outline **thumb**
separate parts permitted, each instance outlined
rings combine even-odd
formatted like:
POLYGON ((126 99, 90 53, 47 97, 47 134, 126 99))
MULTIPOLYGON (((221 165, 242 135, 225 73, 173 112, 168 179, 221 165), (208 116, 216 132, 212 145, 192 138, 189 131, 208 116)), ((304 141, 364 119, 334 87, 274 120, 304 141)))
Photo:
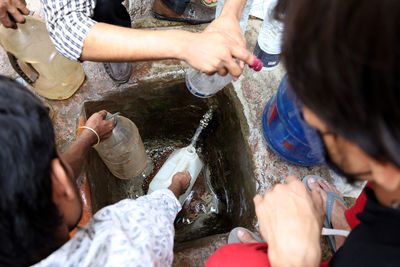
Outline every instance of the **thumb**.
POLYGON ((252 56, 254 55, 244 47, 238 46, 237 44, 232 50, 232 56, 244 62, 245 64, 252 65, 256 57, 252 56))

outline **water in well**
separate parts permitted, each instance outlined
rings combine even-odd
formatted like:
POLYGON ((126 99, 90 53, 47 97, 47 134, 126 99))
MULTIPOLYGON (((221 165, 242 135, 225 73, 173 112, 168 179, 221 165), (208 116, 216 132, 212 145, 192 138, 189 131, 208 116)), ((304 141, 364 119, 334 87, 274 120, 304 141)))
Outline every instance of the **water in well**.
POLYGON ((175 221, 176 236, 175 241, 176 247, 188 241, 215 234, 228 232, 233 226, 250 226, 254 217, 252 198, 255 192, 255 186, 247 144, 243 136, 243 125, 240 118, 243 114, 236 104, 237 99, 227 89, 210 99, 206 100, 194 97, 187 91, 184 82, 173 82, 167 85, 153 84, 143 85, 139 88, 134 88, 106 97, 101 101, 91 101, 84 103, 86 117, 99 110, 105 109, 112 113, 119 111, 123 115, 134 121, 138 128, 148 155, 154 164, 154 168, 151 174, 146 177, 129 180, 123 180, 113 177, 94 150, 89 153, 86 169, 91 191, 93 212, 105 206, 112 204, 124 198, 136 198, 145 194, 152 179, 172 152, 191 143, 195 143, 197 151, 204 164, 203 168, 189 196, 183 206, 175 221), (202 119, 199 127, 197 123, 202 119))

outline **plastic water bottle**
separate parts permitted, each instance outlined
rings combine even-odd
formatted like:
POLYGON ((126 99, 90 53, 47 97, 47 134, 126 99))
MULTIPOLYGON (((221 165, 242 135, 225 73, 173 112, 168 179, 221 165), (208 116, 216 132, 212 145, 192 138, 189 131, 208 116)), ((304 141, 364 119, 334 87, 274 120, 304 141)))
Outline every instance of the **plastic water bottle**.
POLYGON ((255 48, 254 53, 263 63, 264 66, 263 69, 268 69, 274 67, 279 64, 281 49, 281 43, 283 28, 283 24, 273 18, 273 10, 277 4, 277 0, 272 0, 269 5, 262 25, 259 34, 257 43, 255 48))
POLYGON ((17 29, 7 28, 0 24, 0 45, 6 50, 13 68, 28 84, 30 84, 37 93, 45 98, 57 100, 66 99, 72 96, 79 88, 85 79, 85 75, 82 66, 77 62, 72 61, 66 58, 57 52, 50 38, 44 22, 32 16, 25 16, 26 22, 22 24, 17 23, 17 29))
MULTIPOLYGON (((138 130, 136 126, 132 121, 125 117, 119 115, 114 118, 115 126, 110 137, 104 140, 95 148, 101 158, 112 174, 121 179, 131 179, 137 177, 142 174, 149 174, 152 170, 152 164, 148 162, 148 158, 138 130)), ((107 119, 112 114, 108 114, 107 119)))
POLYGON ((203 164, 198 155, 194 147, 190 145, 190 146, 185 147, 177 150, 172 153, 153 179, 149 186, 148 194, 150 194, 156 190, 161 189, 167 188, 171 185, 173 176, 178 172, 185 171, 185 170, 189 172, 191 176, 190 184, 188 188, 184 194, 179 197, 179 201, 183 204, 183 203, 190 192, 203 166, 203 164))
MULTIPOLYGON (((227 85, 232 82, 233 76, 229 74, 225 76, 221 76, 216 73, 212 75, 208 75, 201 72, 191 67, 189 67, 186 74, 186 85, 190 92, 196 96, 203 98, 207 98, 212 96, 222 89, 227 85)), ((248 0, 245 5, 243 9, 241 18, 239 23, 242 31, 244 33, 246 28, 251 7, 253 0, 248 0)), ((218 0, 218 4, 216 10, 216 14, 215 18, 219 16, 222 10, 225 0, 218 0)))

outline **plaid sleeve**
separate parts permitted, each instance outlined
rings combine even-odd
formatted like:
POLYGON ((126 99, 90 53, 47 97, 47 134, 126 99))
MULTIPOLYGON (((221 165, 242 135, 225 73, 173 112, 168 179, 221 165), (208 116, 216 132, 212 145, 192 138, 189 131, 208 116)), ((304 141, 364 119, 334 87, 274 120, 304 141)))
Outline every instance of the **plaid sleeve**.
POLYGON ((47 30, 49 31, 50 37, 56 48, 61 54, 70 59, 77 61, 81 55, 84 41, 89 30, 96 22, 91 19, 95 5, 95 0, 41 0, 45 15, 47 30))

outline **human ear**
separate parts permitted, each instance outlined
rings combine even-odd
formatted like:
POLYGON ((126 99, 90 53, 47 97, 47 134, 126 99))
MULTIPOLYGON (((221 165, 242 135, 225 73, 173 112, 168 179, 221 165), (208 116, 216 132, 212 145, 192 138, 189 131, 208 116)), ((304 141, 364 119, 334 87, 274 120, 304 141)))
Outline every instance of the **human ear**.
POLYGON ((397 167, 390 163, 386 162, 378 162, 374 160, 371 163, 371 167, 372 175, 374 178, 374 182, 378 184, 387 191, 392 192, 400 188, 400 171, 397 167))
POLYGON ((75 198, 75 192, 72 183, 60 161, 60 159, 56 158, 51 161, 51 175, 52 183, 53 199, 55 202, 59 202, 56 200, 64 200, 62 199, 69 200, 75 198))

